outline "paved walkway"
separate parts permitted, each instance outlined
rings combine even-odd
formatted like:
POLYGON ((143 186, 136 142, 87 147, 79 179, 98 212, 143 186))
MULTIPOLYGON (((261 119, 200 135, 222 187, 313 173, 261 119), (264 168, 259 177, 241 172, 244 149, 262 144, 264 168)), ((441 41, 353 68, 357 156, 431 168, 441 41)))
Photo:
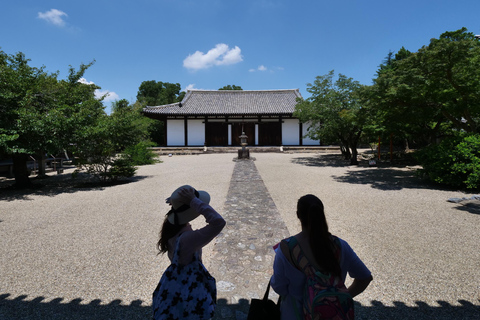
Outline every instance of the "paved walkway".
POLYGON ((263 295, 271 275, 274 253, 272 247, 282 239, 288 236, 288 231, 257 169, 253 160, 239 160, 235 164, 226 201, 222 215, 228 223, 217 239, 210 262, 210 271, 216 277, 218 293, 218 305, 215 319, 246 319, 251 298, 257 298, 263 295))

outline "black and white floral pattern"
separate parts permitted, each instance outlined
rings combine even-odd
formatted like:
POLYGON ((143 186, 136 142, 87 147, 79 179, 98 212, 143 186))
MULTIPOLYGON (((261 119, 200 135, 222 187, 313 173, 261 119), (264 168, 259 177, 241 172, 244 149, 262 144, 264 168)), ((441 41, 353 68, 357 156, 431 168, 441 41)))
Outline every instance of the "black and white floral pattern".
POLYGON ((179 237, 177 240, 174 254, 171 265, 166 269, 153 293, 153 320, 192 320, 209 319, 213 317, 216 304, 216 284, 215 280, 206 269, 198 257, 198 252, 195 252, 193 261, 187 265, 181 267, 178 263, 179 255, 179 237))

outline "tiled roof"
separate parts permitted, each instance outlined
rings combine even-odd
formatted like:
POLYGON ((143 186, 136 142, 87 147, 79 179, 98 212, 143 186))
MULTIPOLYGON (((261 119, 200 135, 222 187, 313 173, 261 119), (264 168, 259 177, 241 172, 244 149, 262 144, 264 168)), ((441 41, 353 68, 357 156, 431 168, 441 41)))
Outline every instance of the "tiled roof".
POLYGON ((298 89, 290 89, 288 90, 188 90, 182 102, 167 105, 157 106, 148 106, 142 110, 147 115, 169 116, 184 115, 272 115, 293 114, 295 107, 297 98, 302 97, 298 89))

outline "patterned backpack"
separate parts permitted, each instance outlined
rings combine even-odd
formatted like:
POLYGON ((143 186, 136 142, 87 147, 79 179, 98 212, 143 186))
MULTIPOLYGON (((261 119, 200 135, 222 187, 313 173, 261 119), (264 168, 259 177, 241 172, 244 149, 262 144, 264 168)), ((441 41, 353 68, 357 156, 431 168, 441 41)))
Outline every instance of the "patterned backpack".
MULTIPOLYGON (((353 300, 346 287, 341 277, 335 276, 329 273, 323 273, 315 268, 308 260, 305 256, 296 238, 292 236, 287 243, 290 251, 290 256, 296 268, 302 271, 306 276, 306 282, 303 295, 303 314, 305 320, 317 320, 321 319, 340 320, 350 320, 354 319, 354 307, 353 300)), ((340 242, 338 238, 332 236, 335 244, 335 257, 340 261, 341 247, 340 242)))

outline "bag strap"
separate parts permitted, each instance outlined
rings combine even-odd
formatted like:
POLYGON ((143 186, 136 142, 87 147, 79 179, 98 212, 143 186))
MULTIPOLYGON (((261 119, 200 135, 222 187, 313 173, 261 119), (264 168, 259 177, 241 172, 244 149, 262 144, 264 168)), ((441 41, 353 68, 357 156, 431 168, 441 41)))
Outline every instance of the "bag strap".
MULTIPOLYGON (((288 238, 288 242, 286 239, 282 240, 282 244, 288 249, 288 256, 290 261, 294 267, 301 271, 305 273, 305 268, 309 266, 309 262, 295 236, 291 236, 293 237, 288 238)), ((285 251, 284 254, 285 256, 285 251)))
MULTIPOLYGON (((271 284, 271 280, 270 280, 267 286, 267 288, 265 292, 264 296, 262 300, 264 301, 268 301, 269 300, 268 298, 271 284)), ((279 295, 278 299, 276 304, 277 304, 278 307, 280 307, 281 301, 281 296, 279 295)))
POLYGON ((269 293, 271 284, 271 279, 269 282, 263 298, 263 300, 266 300, 264 301, 268 300, 269 293))

